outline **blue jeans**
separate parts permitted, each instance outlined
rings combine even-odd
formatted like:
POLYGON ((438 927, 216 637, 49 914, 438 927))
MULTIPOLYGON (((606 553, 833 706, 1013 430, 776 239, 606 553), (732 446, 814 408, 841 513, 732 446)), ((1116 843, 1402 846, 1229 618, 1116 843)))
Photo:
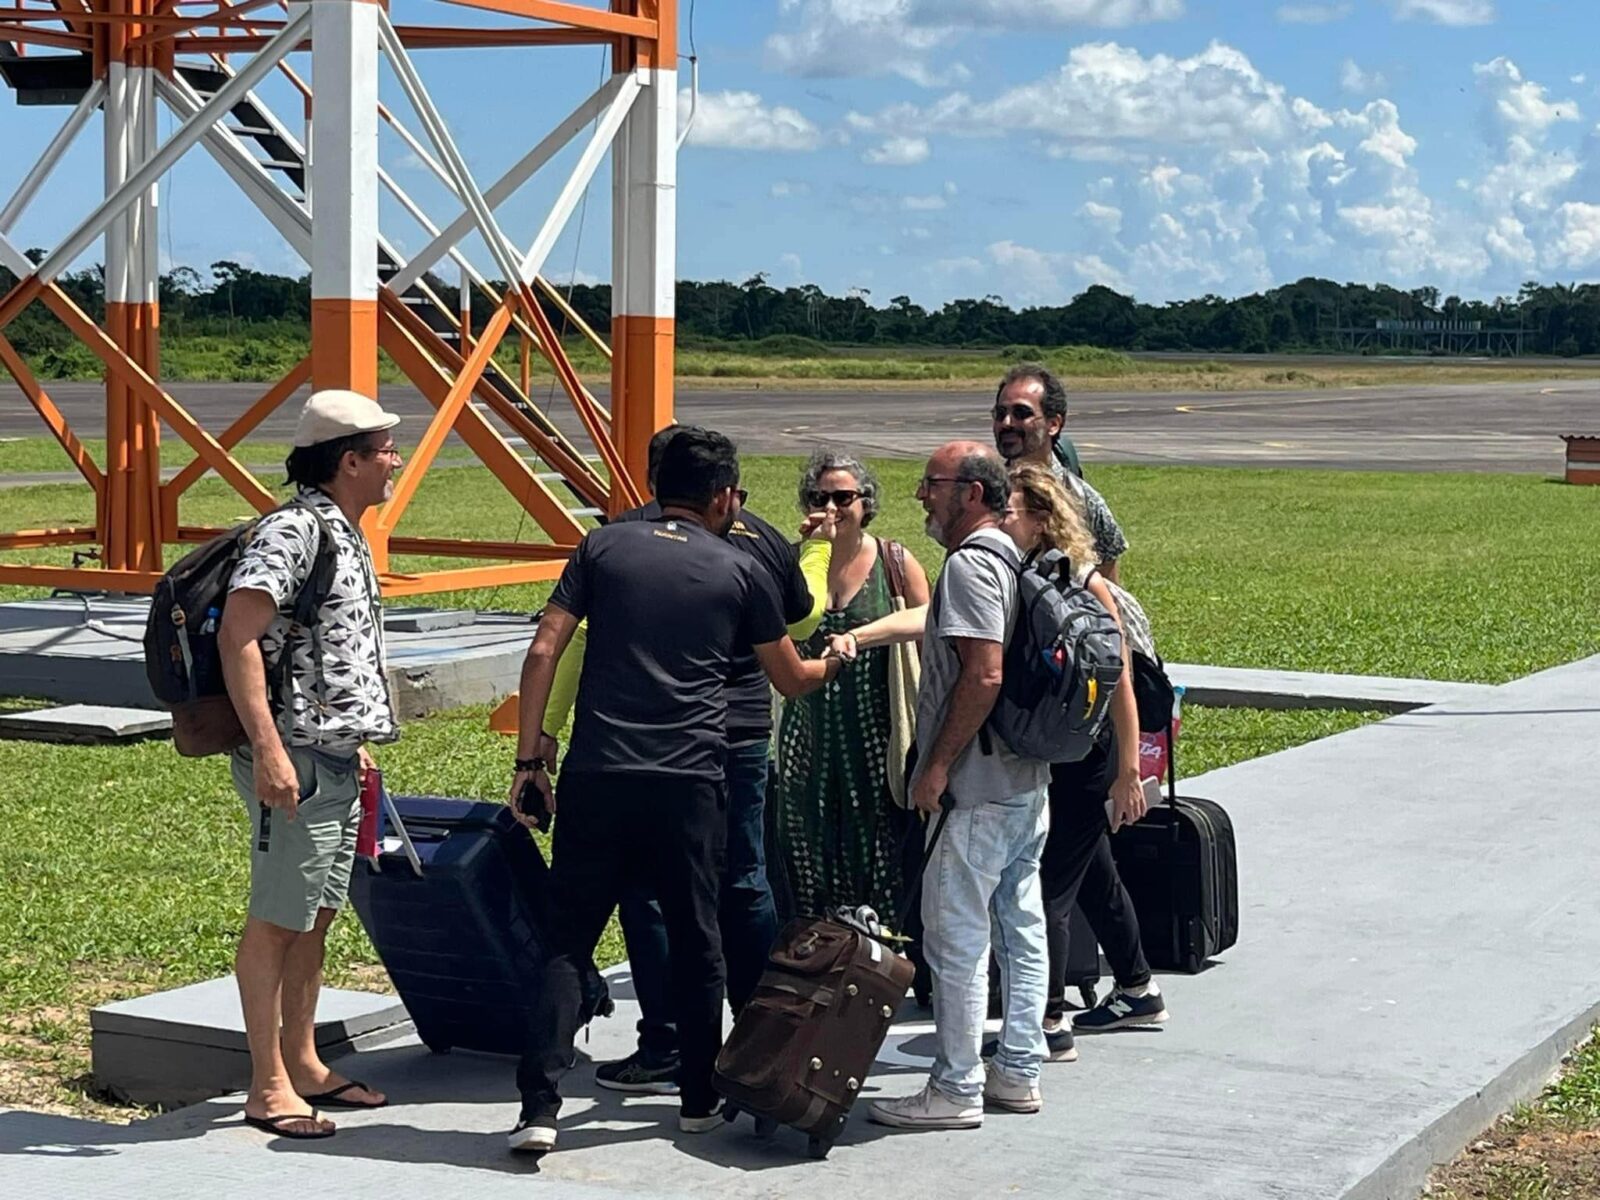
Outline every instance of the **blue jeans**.
POLYGON ((1047 935, 1039 868, 1048 829, 1047 789, 958 807, 951 813, 923 884, 924 951, 932 974, 937 1051, 930 1081, 951 1098, 976 1102, 983 1092, 984 1072, 980 1055, 988 1003, 988 968, 991 944, 999 964, 1005 1012, 995 1064, 1015 1079, 1037 1079, 1046 1049, 1042 1028, 1048 987, 1047 935))
MULTIPOLYGON (((718 918, 726 966, 728 999, 736 1014, 755 989, 779 927, 766 869, 763 834, 769 751, 768 739, 730 746, 726 769, 728 812, 726 871, 720 894, 718 918)), ((659 906, 645 888, 629 887, 619 905, 619 918, 626 944, 635 993, 641 1008, 639 1050, 651 1057, 676 1053, 677 1042, 669 982, 669 946, 659 906)))

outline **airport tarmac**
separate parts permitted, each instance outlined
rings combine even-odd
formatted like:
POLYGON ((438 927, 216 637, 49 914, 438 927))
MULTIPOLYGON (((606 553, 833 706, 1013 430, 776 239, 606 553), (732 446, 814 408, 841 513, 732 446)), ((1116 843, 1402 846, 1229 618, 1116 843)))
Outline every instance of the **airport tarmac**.
MULTIPOLYGON (((1068 426, 1085 458, 1100 462, 1420 471, 1450 470, 1561 474, 1563 459, 1562 433, 1600 431, 1600 379, 1567 379, 1259 392, 1098 392, 1073 395, 1068 426)), ((799 454, 827 441, 870 455, 919 456, 951 437, 989 438, 989 395, 951 390, 732 388, 711 390, 685 388, 678 393, 678 419, 724 430, 748 453, 799 454)), ((220 431, 264 392, 266 384, 173 383, 171 394, 212 431, 220 431)), ((98 437, 103 429, 103 390, 94 383, 56 383, 48 391, 80 436, 98 437)), ((0 388, 0 437, 42 436, 45 427, 20 393, 0 388)), ((411 419, 417 436, 431 407, 408 385, 385 385, 381 402, 411 419)), ((291 399, 252 436, 261 440, 288 441, 299 405, 291 399)), ((557 394, 547 408, 560 427, 577 436, 580 427, 564 397, 557 394)))

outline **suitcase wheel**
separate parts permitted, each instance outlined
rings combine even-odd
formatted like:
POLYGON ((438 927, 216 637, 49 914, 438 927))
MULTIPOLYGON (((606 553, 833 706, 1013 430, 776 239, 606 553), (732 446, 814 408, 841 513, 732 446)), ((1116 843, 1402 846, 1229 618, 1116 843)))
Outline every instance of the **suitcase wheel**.
POLYGON ((754 1122, 754 1133, 757 1138, 764 1140, 771 1139, 776 1133, 780 1124, 775 1118, 764 1116, 757 1116, 754 1122))
POLYGON ((741 1110, 731 1102, 725 1101, 722 1110, 722 1114, 725 1121, 730 1124, 735 1122, 741 1114, 741 1110))
POLYGON ((808 1143, 808 1156, 814 1160, 823 1160, 827 1158, 832 1146, 832 1141, 821 1137, 811 1136, 808 1143))

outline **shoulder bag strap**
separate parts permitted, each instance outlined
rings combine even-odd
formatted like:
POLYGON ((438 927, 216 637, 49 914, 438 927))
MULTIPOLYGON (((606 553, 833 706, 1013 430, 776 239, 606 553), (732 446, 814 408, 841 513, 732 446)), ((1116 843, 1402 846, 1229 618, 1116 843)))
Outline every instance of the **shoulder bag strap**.
POLYGON ((895 541, 878 538, 876 541, 880 558, 883 562, 891 596, 895 598, 904 599, 906 595, 905 551, 903 545, 895 541))

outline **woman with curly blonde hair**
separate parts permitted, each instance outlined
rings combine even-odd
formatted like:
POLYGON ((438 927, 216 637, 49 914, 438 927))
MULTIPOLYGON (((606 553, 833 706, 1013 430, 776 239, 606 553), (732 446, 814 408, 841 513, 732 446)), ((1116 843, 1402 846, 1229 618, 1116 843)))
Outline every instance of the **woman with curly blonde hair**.
POLYGON ((1029 562, 1044 551, 1059 550, 1069 561, 1073 580, 1088 589, 1120 623, 1127 647, 1121 680, 1112 701, 1111 718, 1094 749, 1080 762, 1052 764, 1049 797, 1051 827, 1040 865, 1048 929, 1050 988, 1044 1025, 1051 1061, 1071 1061, 1077 1057, 1072 1031, 1097 1032, 1127 1025, 1164 1023, 1168 1014, 1143 952, 1136 913, 1111 856, 1108 834, 1143 817, 1145 802, 1139 769, 1139 725, 1130 668, 1133 647, 1150 638, 1147 625, 1141 631, 1132 618, 1138 604, 1099 574, 1093 540, 1077 503, 1048 468, 1027 463, 1011 471, 1012 490, 1003 525, 1029 562), (1117 986, 1100 1004, 1068 1025, 1064 1017, 1070 917, 1075 904, 1081 907, 1113 971, 1117 986))

